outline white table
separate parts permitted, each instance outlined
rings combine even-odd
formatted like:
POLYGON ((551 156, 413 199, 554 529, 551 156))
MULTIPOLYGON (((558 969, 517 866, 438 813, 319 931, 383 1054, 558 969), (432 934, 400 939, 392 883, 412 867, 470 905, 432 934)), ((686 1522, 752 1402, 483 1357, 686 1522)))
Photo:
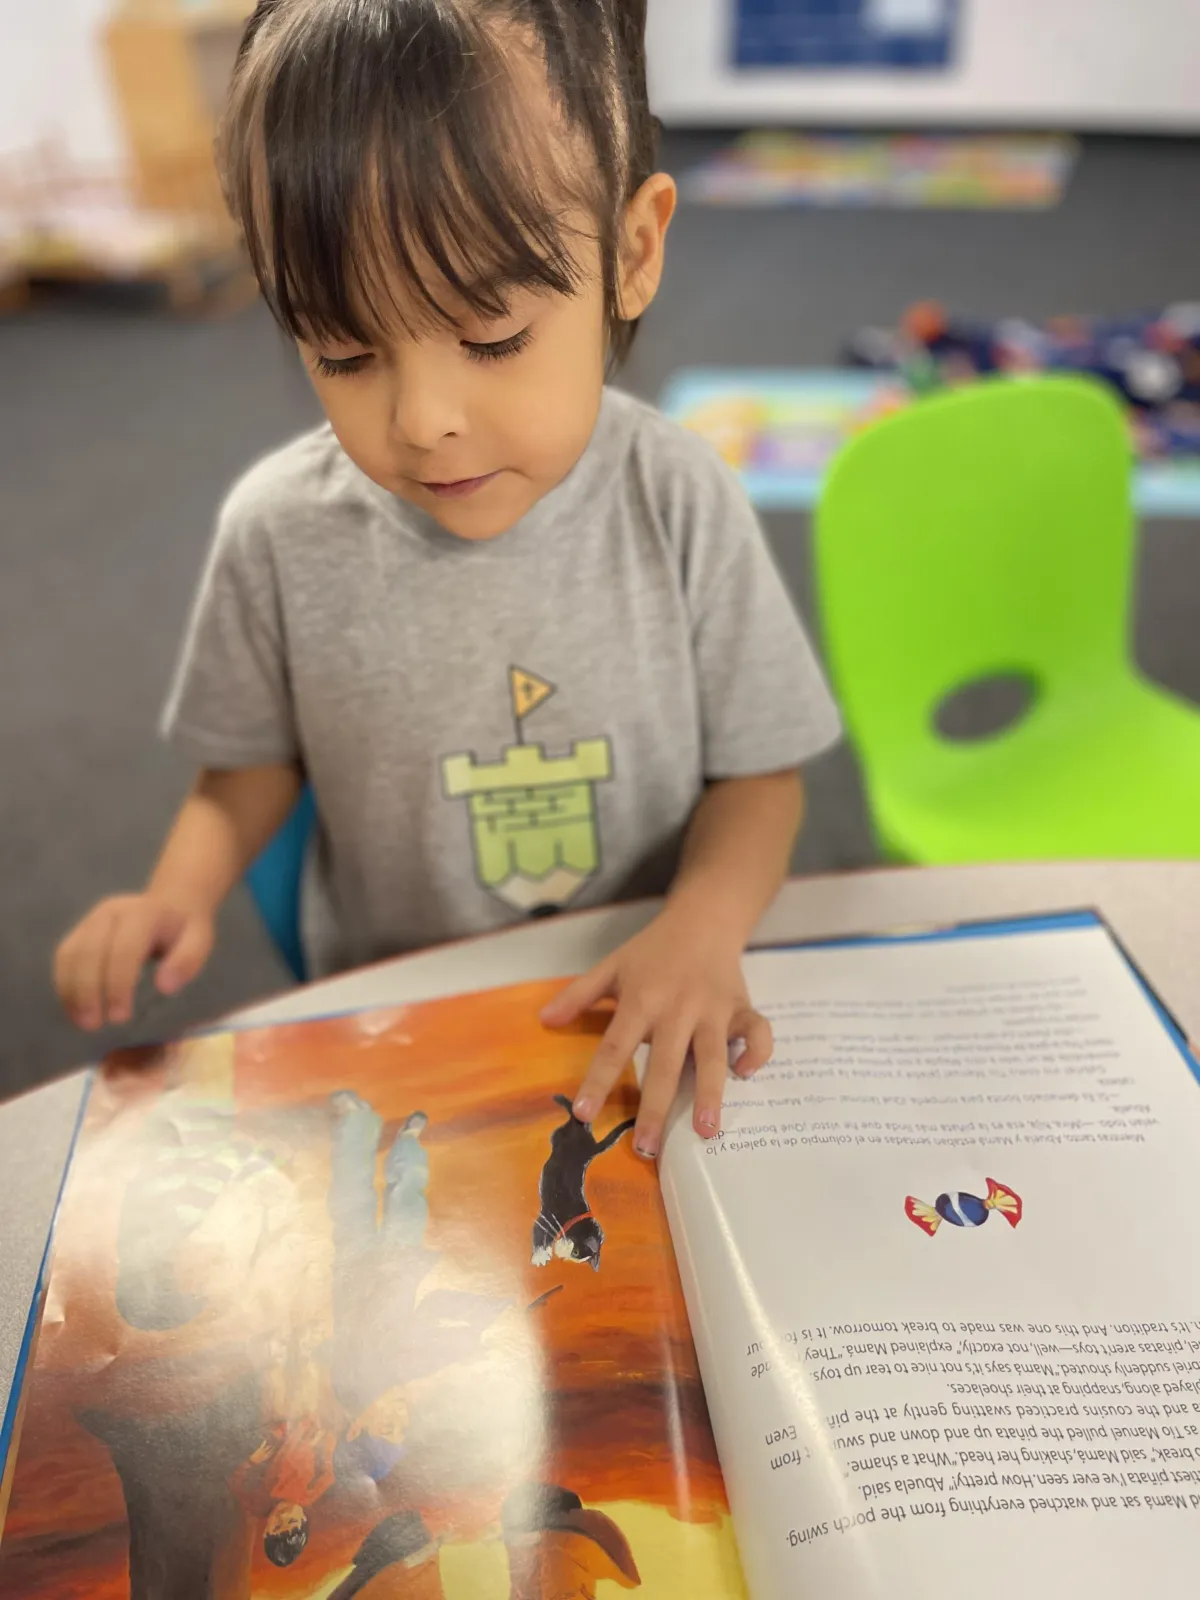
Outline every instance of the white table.
MULTIPOLYGON (((1192 1040, 1200 1040, 1200 863, 1083 863, 873 871, 792 881, 783 890, 757 931, 756 942, 770 944, 976 919, 1090 908, 1101 913, 1192 1040)), ((234 1018, 238 1024, 274 1023, 370 1007, 410 1003, 457 992, 580 972, 644 924, 656 908, 643 904, 534 923, 496 935, 414 955, 291 992, 234 1018)), ((86 1078, 81 1073, 0 1106, 0 1167, 7 1205, 0 1245, 0 1395, 8 1395, 80 1106, 86 1078)))

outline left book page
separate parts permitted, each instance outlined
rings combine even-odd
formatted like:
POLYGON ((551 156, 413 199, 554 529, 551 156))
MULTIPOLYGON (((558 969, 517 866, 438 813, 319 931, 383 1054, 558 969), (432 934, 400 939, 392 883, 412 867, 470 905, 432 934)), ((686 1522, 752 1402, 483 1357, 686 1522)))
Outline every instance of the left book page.
POLYGON ((386 1012, 204 1038, 112 1064, 97 1078, 61 1208, 40 1329, 21 1387, 0 1553, 0 1594, 31 1600, 244 1600, 251 1596, 444 1596, 448 1600, 588 1600, 620 1590, 718 1600, 745 1594, 654 1168, 633 1155, 626 1126, 637 1099, 632 1074, 591 1130, 569 1118, 569 1100, 597 1040, 584 1032, 549 1035, 535 1020, 550 990, 529 986, 386 1012))

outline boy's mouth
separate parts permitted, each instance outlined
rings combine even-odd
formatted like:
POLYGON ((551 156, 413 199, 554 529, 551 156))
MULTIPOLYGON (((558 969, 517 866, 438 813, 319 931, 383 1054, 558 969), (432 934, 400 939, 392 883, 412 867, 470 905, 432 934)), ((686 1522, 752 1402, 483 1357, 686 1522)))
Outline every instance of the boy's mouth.
POLYGON ((498 476, 498 471, 480 476, 446 482, 422 481, 422 487, 440 498, 462 498, 470 495, 491 482, 498 476))

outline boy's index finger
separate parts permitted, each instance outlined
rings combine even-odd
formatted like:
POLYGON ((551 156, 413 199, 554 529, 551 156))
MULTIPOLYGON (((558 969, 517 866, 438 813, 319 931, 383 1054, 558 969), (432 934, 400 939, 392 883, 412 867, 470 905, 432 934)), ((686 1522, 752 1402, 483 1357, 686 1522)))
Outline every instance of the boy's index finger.
POLYGON ((582 1085, 573 1103, 573 1113, 580 1122, 593 1120, 617 1081, 646 1038, 647 1026, 643 1018, 634 1012, 632 1006, 619 1006, 600 1045, 596 1051, 582 1085))
POLYGON ((543 1024, 553 1027, 567 1026, 613 991, 614 972, 612 961, 608 960, 598 964, 588 972, 575 979, 544 1007, 540 1015, 543 1024))

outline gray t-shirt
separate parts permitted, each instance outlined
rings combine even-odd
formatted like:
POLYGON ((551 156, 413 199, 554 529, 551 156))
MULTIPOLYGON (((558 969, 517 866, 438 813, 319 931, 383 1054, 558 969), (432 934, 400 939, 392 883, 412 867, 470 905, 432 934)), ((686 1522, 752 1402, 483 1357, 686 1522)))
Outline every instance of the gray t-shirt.
POLYGON ((321 822, 304 924, 311 967, 318 974, 559 909, 660 892, 668 885, 684 829, 706 780, 792 769, 838 738, 838 714, 740 485, 708 445, 633 398, 609 389, 589 448, 568 477, 507 534, 487 543, 462 542, 364 477, 324 425, 258 463, 233 490, 223 509, 164 720, 166 735, 200 766, 224 769, 298 760, 312 785, 321 822))

